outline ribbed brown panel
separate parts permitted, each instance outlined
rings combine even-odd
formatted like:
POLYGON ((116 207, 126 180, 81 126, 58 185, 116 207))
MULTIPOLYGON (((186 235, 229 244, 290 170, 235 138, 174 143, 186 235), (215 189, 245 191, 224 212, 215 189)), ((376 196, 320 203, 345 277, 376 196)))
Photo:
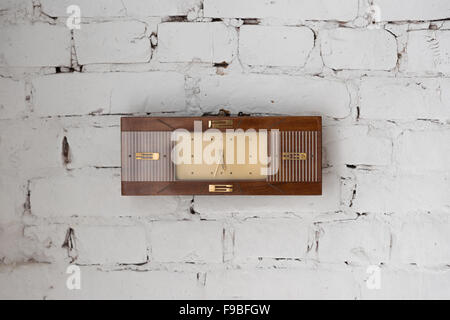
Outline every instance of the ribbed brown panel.
POLYGON ((290 152, 307 153, 307 160, 281 160, 280 168, 277 172, 267 178, 268 181, 275 182, 315 182, 319 181, 318 168, 319 164, 318 149, 318 131, 281 131, 279 146, 275 143, 274 139, 270 139, 269 145, 270 155, 272 155, 278 150, 280 156, 285 152, 290 152))
POLYGON ((267 178, 268 181, 274 181, 277 176, 276 165, 275 167, 274 162, 279 161, 280 157, 280 152, 281 148, 280 144, 281 138, 280 139, 281 133, 278 131, 271 131, 269 135, 268 136, 268 154, 271 158, 270 162, 271 166, 271 170, 269 171, 269 175, 267 178))
POLYGON ((175 181, 174 165, 170 158, 172 147, 170 131, 143 131, 137 132, 130 131, 126 132, 122 132, 122 181, 175 181), (140 152, 156 152, 160 154, 159 160, 136 160, 136 153, 140 152))

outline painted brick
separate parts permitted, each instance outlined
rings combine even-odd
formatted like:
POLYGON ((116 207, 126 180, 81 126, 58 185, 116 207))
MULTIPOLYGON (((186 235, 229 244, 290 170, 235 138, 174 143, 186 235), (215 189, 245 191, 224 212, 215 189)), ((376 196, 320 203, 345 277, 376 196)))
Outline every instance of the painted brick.
POLYGON ((191 10, 195 8, 200 8, 202 1, 200 0, 163 0, 165 1, 153 0, 142 1, 140 0, 122 0, 127 10, 127 14, 130 16, 182 16, 186 15, 191 10))
POLYGON ((208 273, 206 283, 206 295, 214 299, 260 299, 264 298, 269 299, 355 299, 358 295, 357 284, 350 271, 340 270, 330 270, 321 267, 317 268, 305 268, 289 270, 279 270, 275 269, 269 270, 229 270, 225 272, 214 272, 208 273), (314 288, 314 290, 308 290, 308 288, 314 288))
POLYGON ((404 64, 402 66, 402 70, 407 72, 419 74, 431 74, 442 73, 446 74, 450 73, 450 31, 442 31, 426 30, 424 31, 410 31, 408 34, 408 40, 406 48, 406 56, 404 64))
POLYGON ((209 222, 205 221, 197 222, 182 221, 178 222, 168 222, 161 221, 152 223, 151 230, 151 259, 160 262, 198 262, 203 263, 207 262, 214 263, 218 263, 222 262, 223 256, 222 241, 224 232, 222 224, 217 222, 209 222))
POLYGON ((393 35, 386 31, 381 29, 372 29, 374 30, 362 29, 339 28, 322 32, 321 41, 322 48, 321 50, 324 63, 327 67, 334 69, 349 69, 353 70, 357 69, 370 70, 391 70, 396 66, 397 60, 397 45, 396 40, 393 35))
POLYGON ((9 290, 0 290, 0 295, 1 299, 43 299, 47 294, 52 283, 55 279, 62 280, 62 285, 65 285, 64 281, 61 274, 65 271, 54 272, 54 266, 47 264, 40 264, 35 263, 31 264, 26 264, 13 267, 1 264, 0 269, 0 288, 9 288, 9 290))
POLYGON ((450 187, 448 174, 405 174, 392 176, 374 172, 364 173, 362 172, 358 174, 356 182, 357 186, 356 198, 353 202, 353 208, 359 212, 371 212, 384 213, 418 211, 430 211, 434 210, 443 211, 448 210, 450 203, 450 199, 448 195, 450 191, 450 187))
MULTIPOLYGON (((429 299, 442 299, 442 297, 448 296, 450 292, 448 288, 450 284, 450 272, 446 271, 418 270, 391 269, 383 267, 380 274, 381 278, 380 289, 375 290, 368 289, 366 285, 361 285, 361 295, 362 299, 389 299, 406 300, 429 299)), ((365 277, 362 280, 367 280, 368 276, 363 269, 360 273, 365 277)))
POLYGON ((257 219, 253 220, 247 220, 234 226, 234 247, 235 259, 239 261, 251 260, 255 260, 259 258, 303 258, 306 254, 310 230, 307 223, 293 219, 257 219))
POLYGON ((75 1, 69 0, 40 0, 42 11, 51 17, 65 17, 69 16, 66 10, 70 5, 78 5, 81 10, 82 18, 101 17, 142 17, 165 16, 179 16, 186 15, 192 9, 200 6, 200 0, 167 0, 163 1, 155 0, 149 0, 145 1, 137 0, 99 0, 95 1, 85 0, 79 0, 75 1))
POLYGON ((71 40, 70 31, 67 27, 58 25, 52 25, 41 23, 23 24, 2 26, 0 33, 0 42, 2 46, 0 50, 0 66, 36 67, 41 66, 70 66, 71 50, 71 40))
POLYGON ((70 162, 67 166, 70 168, 80 168, 92 166, 97 167, 121 167, 120 150, 120 128, 119 119, 117 119, 117 124, 113 126, 106 125, 102 126, 101 124, 93 126, 69 128, 65 135, 70 147, 70 162))
POLYGON ((338 126, 324 127, 323 132, 323 154, 325 155, 326 163, 334 165, 341 165, 345 164, 356 165, 390 165, 392 154, 392 144, 390 139, 383 137, 382 133, 370 132, 369 127, 360 125, 356 126, 338 126))
POLYGON ((147 243, 145 231, 144 227, 128 226, 78 226, 74 227, 75 241, 77 255, 76 262, 80 264, 139 264, 147 261, 147 243))
POLYGON ((31 252, 29 253, 35 262, 45 263, 70 262, 77 254, 67 248, 66 238, 68 234, 69 225, 61 224, 47 224, 45 225, 32 225, 23 227, 23 234, 25 238, 33 244, 31 252))
POLYGON ((147 262, 147 251, 148 245, 144 226, 116 226, 94 225, 72 225, 70 226, 73 231, 72 240, 73 247, 69 253, 68 249, 64 247, 69 226, 57 224, 43 226, 30 226, 25 228, 24 235, 34 243, 35 250, 33 257, 35 261, 54 263, 60 261, 70 261, 68 257, 73 258, 76 263, 81 265, 102 264, 112 265, 115 264, 138 264, 147 262))
POLYGON ((21 220, 24 209, 24 205, 26 198, 26 190, 25 186, 21 184, 15 173, 11 172, 13 170, 2 170, 0 171, 2 178, 0 181, 0 200, 2 213, 0 216, 0 224, 5 225, 12 222, 18 222, 21 220))
POLYGON ((10 173, 6 176, 25 178, 36 175, 44 175, 48 174, 49 170, 62 167, 61 146, 64 132, 59 123, 46 120, 42 121, 26 120, 12 120, 10 121, 4 121, 0 127, 0 136, 2 136, 0 158, 0 169, 10 173), (2 137, 14 137, 14 139, 7 139, 2 137))
POLYGON ((126 9, 124 5, 126 1, 116 0, 99 0, 95 1, 85 0, 79 0, 75 1, 69 0, 40 0, 41 8, 42 12, 52 17, 67 17, 72 14, 67 12, 68 7, 72 5, 76 5, 80 7, 82 22, 83 18, 100 17, 121 17, 126 16, 126 9))
POLYGON ((431 214, 418 214, 414 216, 409 215, 407 218, 397 222, 398 226, 394 234, 393 239, 392 256, 391 258, 392 262, 406 265, 409 264, 416 264, 422 267, 441 267, 447 265, 450 260, 450 236, 448 232, 450 225, 448 218, 442 214, 433 213, 431 214))
POLYGON ((199 85, 200 91, 199 97, 202 110, 207 111, 216 111, 224 106, 229 110, 236 113, 240 111, 252 113, 265 113, 299 115, 320 115, 339 118, 347 117, 350 112, 350 98, 345 82, 317 78, 289 76, 260 75, 253 74, 250 75, 208 76, 202 77, 199 85), (327 94, 323 94, 324 90, 327 94))
POLYGON ((111 271, 109 272, 100 270, 96 267, 81 266, 81 290, 67 290, 66 282, 69 275, 65 273, 68 265, 42 264, 32 264, 20 265, 13 268, 6 266, 0 266, 0 286, 10 290, 0 290, 0 299, 117 299, 136 299, 140 298, 161 299, 200 298, 202 292, 198 283, 196 273, 159 271, 153 271, 141 272, 130 270, 111 271))
POLYGON ((141 271, 127 270, 110 271, 108 272, 89 267, 81 267, 82 279, 82 290, 67 290, 65 283, 67 275, 63 281, 59 281, 54 284, 54 289, 50 291, 48 295, 49 299, 56 299, 60 297, 67 299, 141 299, 180 299, 184 298, 197 299, 202 299, 202 293, 201 287, 197 278, 197 273, 191 272, 175 272, 160 270, 141 271))
POLYGON ((389 119, 395 120, 438 119, 444 120, 450 118, 450 81, 445 79, 407 78, 377 78, 364 78, 361 84, 360 93, 360 117, 364 119, 374 119, 378 120, 389 119))
POLYGON ((450 168, 450 130, 438 130, 434 131, 406 131, 402 133, 400 137, 395 140, 395 160, 399 168, 410 172, 427 171, 434 171, 449 172, 450 168))
POLYGON ((150 41, 146 32, 146 24, 136 21, 130 21, 128 22, 115 22, 93 23, 83 25, 79 30, 75 29, 74 34, 75 46, 79 65, 97 63, 130 63, 149 62, 151 55, 151 48, 150 41))
POLYGON ((86 73, 60 74, 40 77, 33 80, 34 96, 33 94, 34 113, 40 116, 69 115, 85 115, 91 113, 129 113, 166 112, 183 110, 185 106, 184 75, 172 72, 147 72, 143 73, 86 73), (124 83, 133 84, 124 87, 124 83), (172 94, 165 95, 166 90, 172 94))
POLYGON ((39 217, 69 217, 73 216, 84 217, 139 216, 163 217, 168 219, 182 215, 188 211, 189 199, 184 197, 122 197, 120 189, 120 169, 84 169, 65 174, 60 174, 42 179, 33 180, 31 184, 31 204, 33 214, 39 217))
POLYGON ((450 17, 450 3, 445 0, 398 0, 394 1, 388 0, 376 0, 375 3, 380 9, 382 21, 390 21, 435 20, 445 19, 450 17))
POLYGON ((103 117, 93 117, 88 119, 80 117, 71 117, 19 120, 9 121, 0 126, 0 136, 13 135, 15 139, 6 139, 1 143, 2 151, 0 155, 0 170, 4 170, 5 182, 11 176, 13 180, 17 178, 17 172, 25 178, 48 175, 51 170, 64 168, 103 167, 120 167, 120 143, 116 143, 120 140, 120 116, 105 116, 103 117), (62 143, 65 136, 69 147, 69 163, 64 163, 62 155, 62 143))
POLYGON ((308 57, 314 46, 314 34, 309 28, 303 27, 274 27, 262 26, 244 25, 240 27, 239 40, 239 55, 241 62, 250 65, 281 66, 292 66, 301 67, 305 65, 308 57))
POLYGON ((0 78, 0 119, 6 119, 17 118, 24 115, 26 113, 25 90, 25 83, 22 81, 16 81, 11 79, 5 78, 0 78))
POLYGON ((350 263, 375 265, 389 260, 390 234, 390 230, 386 224, 378 221, 356 220, 350 220, 346 221, 340 221, 320 224, 320 235, 318 241, 318 260, 331 263, 350 263))
POLYGON ((333 0, 307 0, 295 1, 283 0, 270 2, 259 0, 249 0, 245 1, 235 0, 230 0, 226 1, 220 0, 204 0, 204 14, 206 17, 223 18, 278 18, 308 20, 332 20, 347 21, 352 20, 356 17, 358 9, 358 0, 348 0, 340 1, 338 7, 333 0))
POLYGON ((27 256, 29 244, 24 241, 22 237, 23 233, 23 224, 19 222, 11 222, 7 223, 0 223, 0 259, 2 262, 2 264, 8 264, 21 263, 26 262, 30 258, 27 256))
POLYGON ((158 60, 162 62, 198 62, 215 63, 230 62, 235 54, 237 43, 237 34, 234 28, 228 27, 224 24, 220 22, 208 23, 191 23, 177 22, 175 23, 163 23, 158 25, 158 60))
POLYGON ((19 12, 32 13, 33 7, 32 1, 26 0, 3 0, 0 4, 0 10, 4 13, 9 13, 13 12, 15 13, 19 12))

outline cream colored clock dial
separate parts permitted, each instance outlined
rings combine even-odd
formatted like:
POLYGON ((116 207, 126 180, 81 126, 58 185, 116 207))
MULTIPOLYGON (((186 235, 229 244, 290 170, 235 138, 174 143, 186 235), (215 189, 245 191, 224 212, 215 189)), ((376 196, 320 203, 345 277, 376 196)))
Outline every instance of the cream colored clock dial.
MULTIPOLYGON (((267 174, 262 174, 263 168, 267 168, 267 148, 260 149, 260 141, 267 146, 267 136, 256 132, 251 135, 244 132, 236 132, 232 137, 222 132, 220 139, 222 148, 218 149, 217 155, 212 153, 214 159, 213 163, 209 164, 204 161, 200 164, 194 163, 194 153, 196 149, 194 145, 194 133, 190 133, 191 147, 187 152, 192 161, 191 165, 190 163, 175 164, 176 180, 209 180, 213 181, 224 180, 266 180, 267 174)), ((214 142, 214 136, 210 139, 201 141, 201 151, 204 152, 209 145, 214 142)), ((185 160, 187 156, 183 154, 184 150, 180 153, 175 153, 175 157, 184 157, 185 160)))

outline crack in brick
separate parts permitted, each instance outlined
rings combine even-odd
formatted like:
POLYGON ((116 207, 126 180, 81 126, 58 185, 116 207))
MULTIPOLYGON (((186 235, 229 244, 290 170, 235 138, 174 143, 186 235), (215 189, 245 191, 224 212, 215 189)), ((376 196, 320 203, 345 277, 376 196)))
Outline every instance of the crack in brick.
POLYGON ((195 196, 193 196, 193 197, 190 204, 189 210, 190 214, 195 215, 200 215, 200 213, 196 211, 195 212, 194 206, 195 196))
POLYGON ((355 183, 354 188, 352 192, 352 196, 350 200, 349 207, 351 208, 353 205, 353 203, 356 197, 357 187, 357 183, 356 185, 355 183))
POLYGON ((70 146, 69 144, 66 136, 65 135, 62 141, 62 154, 63 164, 66 168, 69 163, 70 165, 71 159, 71 155, 70 146))
POLYGON ((67 249, 67 256, 71 259, 71 263, 72 263, 77 259, 78 255, 73 253, 76 252, 76 241, 75 232, 73 228, 69 227, 66 233, 65 239, 61 247, 67 249))
POLYGON ((188 22, 188 20, 187 15, 182 15, 178 16, 172 16, 164 17, 162 20, 162 22, 188 22))
POLYGON ((29 179, 27 182, 26 192, 26 196, 25 201, 23 205, 23 214, 26 215, 31 215, 31 191, 30 186, 31 182, 29 179))

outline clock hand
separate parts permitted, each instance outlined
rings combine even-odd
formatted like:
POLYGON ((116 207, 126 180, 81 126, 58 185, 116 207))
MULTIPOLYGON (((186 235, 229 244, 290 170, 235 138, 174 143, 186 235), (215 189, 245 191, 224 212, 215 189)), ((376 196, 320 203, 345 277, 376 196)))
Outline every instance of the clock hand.
POLYGON ((226 170, 225 157, 223 149, 222 150, 222 163, 221 163, 222 165, 222 169, 225 170, 226 170))
POLYGON ((221 159, 218 159, 216 168, 214 174, 215 177, 218 171, 219 166, 221 165, 223 170, 225 170, 224 155, 223 148, 220 152, 222 153, 222 155, 221 159))
POLYGON ((219 164, 218 162, 215 170, 214 175, 215 176, 216 176, 219 166, 219 164))

